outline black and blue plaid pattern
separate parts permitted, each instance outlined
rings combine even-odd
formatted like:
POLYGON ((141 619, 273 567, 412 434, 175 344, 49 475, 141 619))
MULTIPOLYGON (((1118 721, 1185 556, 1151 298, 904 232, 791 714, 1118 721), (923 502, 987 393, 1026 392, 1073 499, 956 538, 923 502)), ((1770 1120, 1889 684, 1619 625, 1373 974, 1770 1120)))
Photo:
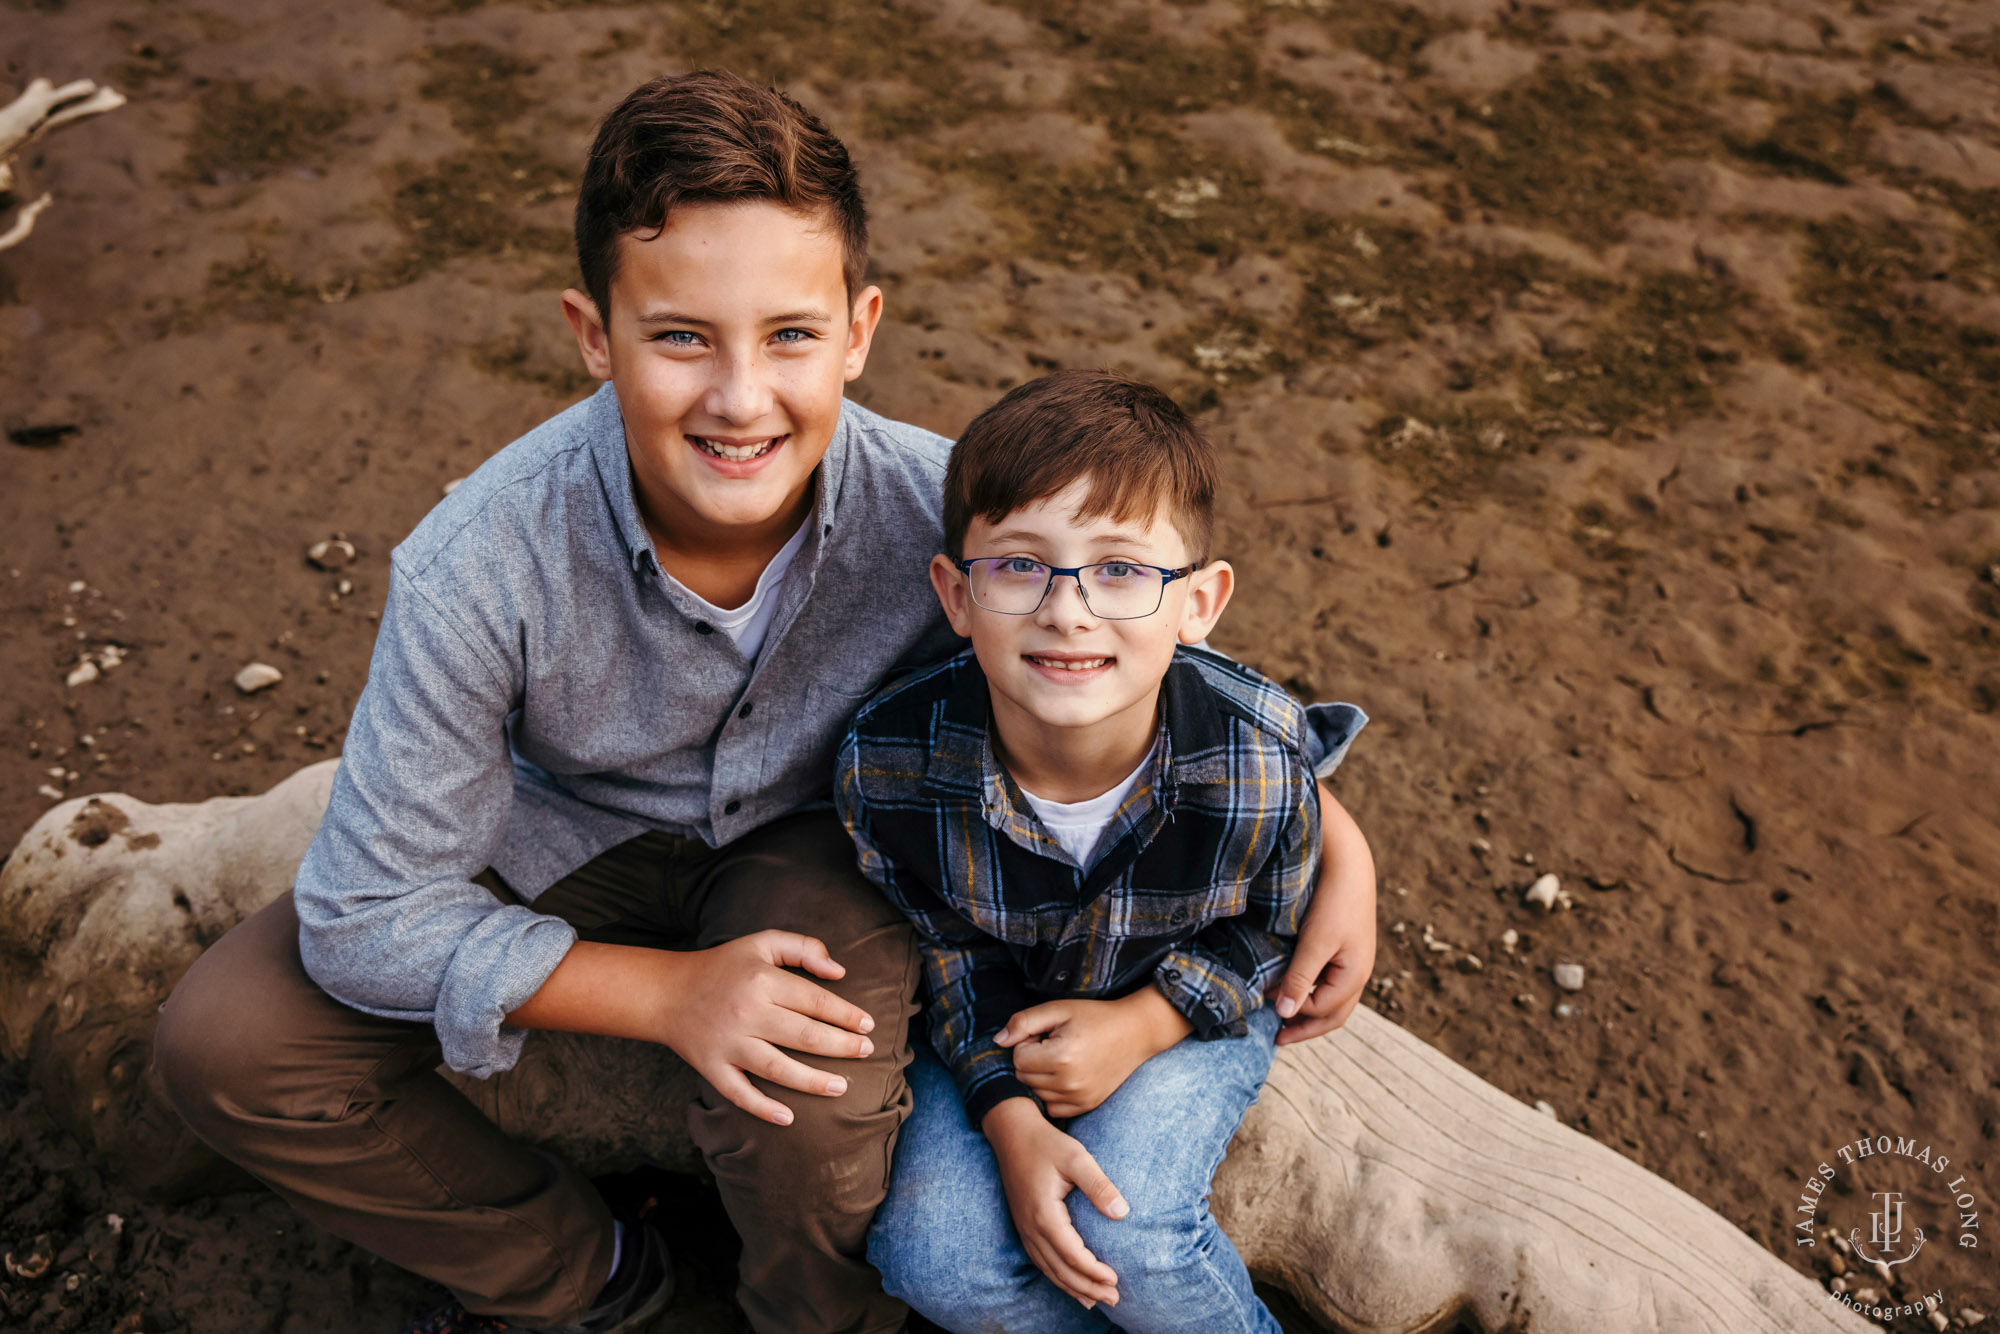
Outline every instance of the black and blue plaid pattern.
POLYGON ((1031 1094, 1014 1076, 1011 1053, 991 1040, 1015 1011, 1059 997, 1112 998, 1155 984, 1203 1038, 1237 1036, 1285 964, 1316 879, 1321 836, 1315 772, 1329 773, 1366 719, 1353 705, 1301 706, 1264 677, 1209 649, 1180 647, 1163 683, 1162 725, 1146 772, 1115 816, 1092 866, 1079 868, 1041 823, 991 749, 987 680, 970 651, 888 689, 863 708, 842 745, 835 782, 835 802, 858 849, 860 867, 916 925, 924 958, 933 1044, 954 1073, 973 1124, 1002 1099, 1031 1094))

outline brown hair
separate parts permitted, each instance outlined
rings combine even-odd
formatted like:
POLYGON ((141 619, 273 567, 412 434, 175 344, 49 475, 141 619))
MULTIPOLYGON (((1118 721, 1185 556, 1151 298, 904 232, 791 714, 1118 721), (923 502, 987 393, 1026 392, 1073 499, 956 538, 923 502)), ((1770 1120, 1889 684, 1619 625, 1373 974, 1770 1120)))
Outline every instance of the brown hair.
POLYGON ((630 231, 649 227, 657 237, 674 208, 688 203, 770 201, 798 211, 821 214, 836 228, 843 248, 843 272, 849 299, 860 286, 867 267, 867 219, 858 177, 844 144, 811 113, 789 96, 726 72, 705 70, 651 80, 631 92, 601 123, 587 161, 576 205, 575 236, 583 283, 603 319, 609 319, 609 292, 617 264, 617 238, 630 231))
POLYGON ((980 414, 966 428, 951 453, 944 486, 944 533, 949 556, 961 559, 966 531, 974 515, 994 523, 1024 506, 1055 496, 1081 478, 1090 480, 1079 518, 1110 516, 1119 520, 1148 520, 1165 505, 1196 566, 1208 561, 1213 534, 1213 502, 1218 472, 1213 446, 1167 394, 1149 384, 1111 372, 1064 370, 1024 383, 980 414))

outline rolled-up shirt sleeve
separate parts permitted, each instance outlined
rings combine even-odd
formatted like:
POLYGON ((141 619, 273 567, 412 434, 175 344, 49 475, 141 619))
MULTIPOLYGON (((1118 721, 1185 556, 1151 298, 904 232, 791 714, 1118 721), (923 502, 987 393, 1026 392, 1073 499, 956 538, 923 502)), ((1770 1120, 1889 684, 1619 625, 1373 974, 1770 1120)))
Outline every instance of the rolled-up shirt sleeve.
POLYGON ((1369 720, 1365 712, 1353 704, 1329 702, 1306 706, 1301 748, 1308 766, 1317 778, 1323 780, 1329 777, 1341 763, 1355 739, 1369 720))
POLYGON ((521 669, 495 628, 469 627, 394 566, 366 687, 357 703, 324 820, 300 868, 295 888, 302 960, 312 979, 337 1000, 366 1013, 435 1026, 446 1065, 482 1079, 511 1067, 518 1059, 526 1031, 505 1026, 503 1018, 537 992, 576 940, 574 929, 560 919, 501 902, 470 878, 489 866, 511 808, 513 773, 505 722, 521 696, 521 669))

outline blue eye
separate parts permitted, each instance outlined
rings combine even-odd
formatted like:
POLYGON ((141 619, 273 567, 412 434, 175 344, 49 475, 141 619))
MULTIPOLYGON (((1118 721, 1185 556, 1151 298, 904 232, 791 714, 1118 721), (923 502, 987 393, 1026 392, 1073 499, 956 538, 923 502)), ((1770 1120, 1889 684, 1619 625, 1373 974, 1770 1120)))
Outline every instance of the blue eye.
POLYGON ((784 343, 795 343, 810 340, 816 336, 807 330, 793 328, 778 331, 778 333, 773 336, 784 343), (797 335, 796 339, 787 335, 797 335))
POLYGON ((693 346, 698 345, 698 335, 688 330, 666 330, 654 336, 654 341, 665 342, 672 346, 693 346))
POLYGON ((1138 566, 1124 562, 1107 562, 1098 566, 1101 577, 1110 580, 1123 580, 1133 578, 1141 572, 1138 566))
POLYGON ((1003 572, 1010 574, 1028 576, 1039 576, 1043 571, 1044 567, 1039 563, 1026 558, 1011 558, 1004 563, 1003 572))

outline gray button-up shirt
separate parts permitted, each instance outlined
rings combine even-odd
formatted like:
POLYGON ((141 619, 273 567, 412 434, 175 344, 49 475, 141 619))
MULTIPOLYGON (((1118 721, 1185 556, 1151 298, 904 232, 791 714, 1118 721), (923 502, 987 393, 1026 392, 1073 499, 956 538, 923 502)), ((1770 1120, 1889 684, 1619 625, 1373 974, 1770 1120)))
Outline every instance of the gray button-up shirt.
POLYGON ((369 1014, 434 1024, 450 1067, 482 1077, 513 1066, 525 1034, 501 1021, 539 989, 576 939, 569 924, 520 905, 503 906, 470 878, 491 865, 525 901, 606 849, 651 828, 723 844, 784 815, 829 801, 834 748, 856 709, 890 671, 945 656, 957 648, 924 572, 941 545, 941 485, 950 442, 846 402, 820 469, 805 543, 778 584, 772 628, 754 665, 662 574, 636 502, 619 405, 610 383, 500 451, 436 507, 392 554, 390 588, 365 689, 356 706, 327 813, 295 883, 305 969, 330 995, 369 1014))

